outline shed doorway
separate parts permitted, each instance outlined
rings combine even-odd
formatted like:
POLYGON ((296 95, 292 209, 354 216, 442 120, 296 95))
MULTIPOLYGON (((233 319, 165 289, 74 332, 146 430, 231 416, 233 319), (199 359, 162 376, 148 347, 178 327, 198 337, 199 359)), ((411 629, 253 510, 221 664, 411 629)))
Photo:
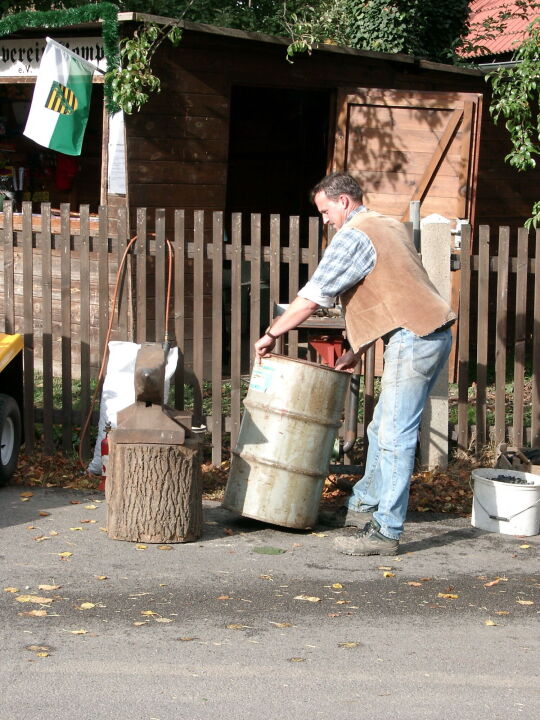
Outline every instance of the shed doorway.
MULTIPOLYGON (((243 213, 242 227, 243 243, 250 244, 250 213, 261 214, 261 241, 263 245, 270 245, 270 214, 277 214, 281 217, 280 230, 283 244, 288 245, 289 216, 300 216, 300 244, 308 247, 308 218, 318 214, 309 198, 310 190, 326 173, 328 161, 330 108, 336 103, 330 91, 306 90, 234 86, 231 93, 229 149, 225 223, 225 241, 231 241, 231 213, 243 213)), ((263 331, 272 312, 269 290, 269 264, 263 261, 261 269, 260 312, 256 318, 250 312, 251 282, 250 262, 243 261, 241 268, 240 306, 238 323, 241 337, 241 372, 249 373, 252 343, 263 331)), ((229 323, 232 307, 230 261, 224 262, 224 367, 230 359, 231 327, 229 323)), ((283 263, 280 269, 280 303, 289 302, 289 289, 288 265, 283 263)), ((304 266, 298 279, 301 287, 307 280, 307 271, 304 266)))
POLYGON ((309 191, 326 173, 329 143, 329 119, 331 91, 250 87, 237 86, 232 88, 231 99, 226 214, 234 212, 270 214, 277 213, 287 218, 291 215, 312 216, 317 213, 309 199, 309 191))

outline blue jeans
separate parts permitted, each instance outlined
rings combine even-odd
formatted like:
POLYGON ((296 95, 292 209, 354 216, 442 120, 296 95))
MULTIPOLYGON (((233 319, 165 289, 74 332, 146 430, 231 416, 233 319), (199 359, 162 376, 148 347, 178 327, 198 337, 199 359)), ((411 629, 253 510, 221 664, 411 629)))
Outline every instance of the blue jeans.
POLYGON ((347 504, 352 511, 374 511, 373 517, 380 527, 381 534, 398 540, 402 532, 407 510, 410 481, 413 471, 420 422, 425 403, 439 373, 447 360, 452 342, 450 329, 441 330, 420 338, 406 329, 399 329, 390 338, 384 352, 384 368, 381 383, 381 393, 367 432, 369 443, 364 477, 355 485, 347 504))

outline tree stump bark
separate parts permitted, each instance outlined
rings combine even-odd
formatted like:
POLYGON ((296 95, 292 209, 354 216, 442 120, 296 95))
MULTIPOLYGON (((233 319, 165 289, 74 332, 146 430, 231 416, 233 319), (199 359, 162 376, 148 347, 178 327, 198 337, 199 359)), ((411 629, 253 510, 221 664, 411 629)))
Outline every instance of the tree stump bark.
POLYGON ((154 543, 176 543, 196 540, 202 533, 202 481, 200 469, 199 444, 197 439, 186 439, 184 445, 132 443, 117 443, 114 429, 109 436, 110 450, 106 492, 108 507, 108 536, 113 539, 154 543))

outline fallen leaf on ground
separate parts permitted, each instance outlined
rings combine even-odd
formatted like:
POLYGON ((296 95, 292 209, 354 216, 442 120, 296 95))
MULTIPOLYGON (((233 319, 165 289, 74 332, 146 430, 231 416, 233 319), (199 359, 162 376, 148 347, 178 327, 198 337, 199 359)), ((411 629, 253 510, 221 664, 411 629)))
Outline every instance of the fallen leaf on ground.
POLYGON ((355 648, 361 645, 359 642, 340 642, 339 644, 338 642, 338 647, 343 648, 348 648, 346 649, 355 648))
POLYGON ((63 558, 71 557, 73 554, 74 553, 67 551, 65 551, 57 554, 63 558))
POLYGON ((344 586, 340 583, 334 583, 333 585, 332 583, 332 588, 335 589, 342 589, 343 587, 344 586))
POLYGON ((215 599, 222 601, 222 600, 226 600, 231 599, 231 596, 226 595, 222 595, 220 596, 219 596, 215 599))
POLYGON ((90 602, 84 602, 77 608, 84 610, 91 609, 95 607, 95 604, 90 602))
POLYGON ((496 626, 497 624, 493 621, 490 619, 488 619, 483 623, 487 626, 496 626))
POLYGON ((135 621, 131 624, 138 627, 139 626, 147 625, 148 623, 148 621, 135 621))
POLYGON ((157 613, 151 610, 144 610, 146 611, 141 611, 141 613, 140 614, 144 616, 152 616, 157 615, 157 613))
POLYGON ((498 577, 492 581, 485 583, 484 582, 484 587, 488 588, 496 585, 500 583, 501 582, 506 582, 508 578, 498 577))
POLYGON ((169 623, 173 622, 173 620, 168 618, 160 617, 156 619, 156 622, 163 623, 169 623))
POLYGON ((318 532, 312 532, 311 534, 317 537, 323 538, 321 537, 326 537, 328 536, 324 533, 318 532))
POLYGON ((301 600, 311 602, 320 602, 321 598, 314 596, 309 596, 301 594, 302 595, 295 596, 294 599, 297 600, 301 600))
POLYGON ((25 594, 27 595, 21 595, 16 598, 16 601, 22 603, 30 602, 40 604, 46 604, 51 603, 54 599, 39 596, 31 595, 25 594))
POLYGON ((33 496, 33 492, 29 491, 25 491, 21 493, 20 492, 20 497, 24 499, 25 499, 29 498, 33 496))
POLYGON ((15 593, 19 592, 19 589, 14 587, 5 587, 4 590, 4 592, 15 593))
POLYGON ((446 593, 438 593, 437 597, 448 599, 458 599, 459 597, 460 596, 456 594, 446 593))
POLYGON ((88 631, 83 629, 77 629, 79 630, 74 630, 70 631, 71 634, 78 635, 84 635, 88 633, 88 631))
POLYGON ((160 545, 156 548, 159 550, 166 551, 171 550, 174 548, 170 545, 160 545))
POLYGON ((288 659, 289 662, 303 662, 306 660, 303 658, 297 657, 293 657, 288 659))
POLYGON ((176 639, 182 642, 189 642, 195 640, 195 638, 193 637, 180 637, 176 639))
POLYGON ((294 626, 290 623, 288 622, 279 622, 269 621, 270 623, 277 627, 282 628, 286 627, 290 627, 294 626))
POLYGON ((20 612, 17 614, 20 616, 43 617, 48 615, 47 611, 42 609, 43 610, 35 610, 20 612))
POLYGON ((50 516, 50 514, 49 512, 41 511, 37 514, 42 517, 46 517, 50 516))
POLYGON ((406 584, 412 587, 422 587, 422 582, 410 581, 406 584))
POLYGON ((24 648, 32 652, 36 652, 47 651, 51 649, 47 646, 41 645, 29 645, 24 648))
POLYGON ((245 629, 249 627, 250 626, 244 626, 246 625, 231 623, 233 624, 229 624, 225 627, 228 629, 245 629))
POLYGON ((104 575, 100 575, 102 576, 96 576, 96 579, 100 580, 104 580, 108 579, 108 576, 104 575))
POLYGON ((91 510, 95 509, 98 507, 94 504, 84 505, 84 509, 91 510))
POLYGON ((82 531, 82 527, 71 527, 70 530, 73 531, 82 531))
POLYGON ((495 614, 500 615, 509 615, 510 613, 511 612, 504 610, 506 611, 495 611, 495 614))
POLYGON ((522 549, 529 549, 530 547, 530 545, 528 544, 525 544, 518 546, 522 549))
POLYGON ((518 604, 525 605, 534 605, 534 601, 530 600, 526 600, 518 599, 517 602, 518 604))
POLYGON ((134 547, 139 550, 143 550, 147 549, 147 545, 142 544, 138 544, 134 547))
POLYGON ((61 588, 61 586, 59 585, 53 585, 42 584, 38 585, 38 590, 49 591, 56 590, 61 588))
POLYGON ((395 573, 389 571, 385 571, 382 576, 386 578, 395 577, 395 573))
POLYGON ((381 570, 391 570, 393 569, 392 566, 378 566, 378 569, 381 570))
POLYGON ((262 579, 273 581, 273 577, 269 575, 260 575, 259 577, 262 579))

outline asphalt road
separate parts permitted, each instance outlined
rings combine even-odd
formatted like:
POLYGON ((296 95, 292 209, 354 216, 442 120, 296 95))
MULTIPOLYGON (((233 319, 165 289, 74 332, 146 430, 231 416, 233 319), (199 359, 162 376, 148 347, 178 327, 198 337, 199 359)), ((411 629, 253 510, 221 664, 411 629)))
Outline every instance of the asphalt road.
POLYGON ((0 720, 105 720, 211 720, 232 717, 242 720, 306 720, 314 718, 436 720, 455 718, 462 720, 540 718, 539 647, 540 536, 519 538, 472 529, 469 519, 425 514, 410 518, 398 557, 355 558, 335 553, 332 542, 339 530, 292 531, 240 518, 213 503, 205 502, 204 533, 198 542, 163 547, 110 540, 106 532, 106 506, 103 495, 56 489, 27 489, 34 494, 25 499, 21 486, 0 489, 1 626, 0 720))

